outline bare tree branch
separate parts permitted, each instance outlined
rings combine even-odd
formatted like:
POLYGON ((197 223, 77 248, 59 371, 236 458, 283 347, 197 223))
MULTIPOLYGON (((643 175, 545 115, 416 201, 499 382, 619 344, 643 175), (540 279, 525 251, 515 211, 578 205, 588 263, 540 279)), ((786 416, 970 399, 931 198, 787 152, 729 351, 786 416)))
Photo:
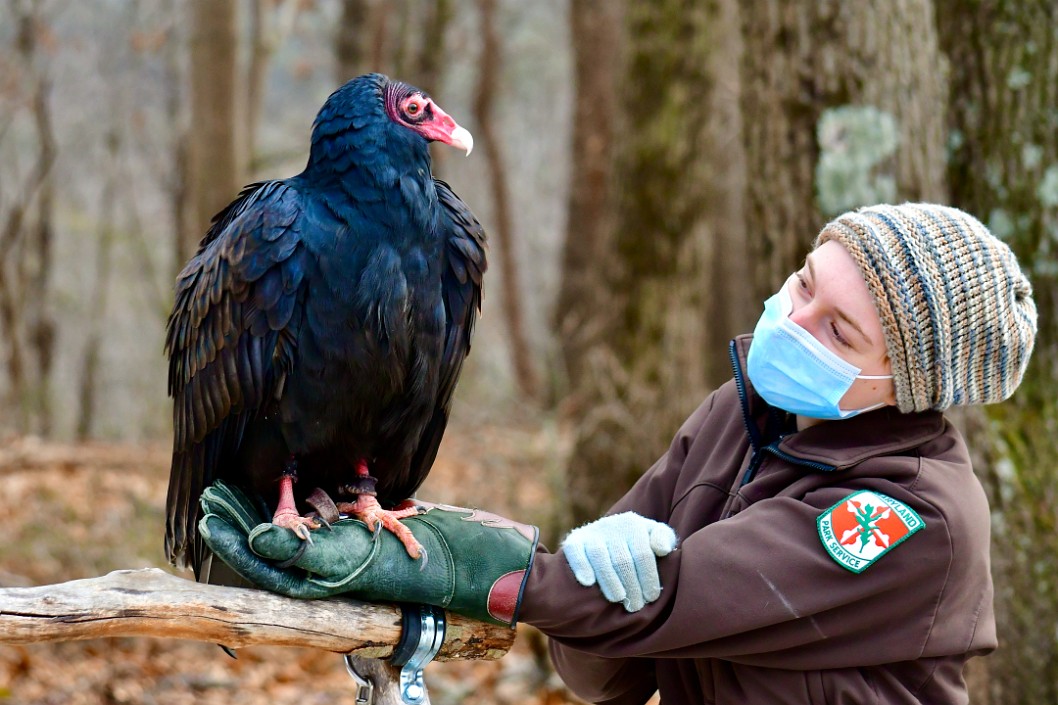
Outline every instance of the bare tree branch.
MULTIPOLYGON (((0 588, 0 643, 32 643, 130 636, 188 639, 223 644, 233 648, 261 645, 300 646, 382 660, 391 656, 401 637, 401 612, 398 606, 366 603, 346 598, 299 600, 258 590, 204 585, 152 569, 114 571, 105 576, 37 587, 0 588)), ((435 660, 497 659, 505 655, 514 641, 514 630, 451 614, 446 616, 446 638, 435 660)))
MULTIPOLYGON (((391 657, 402 636, 402 614, 398 606, 365 603, 350 599, 297 600, 259 590, 203 585, 154 569, 116 571, 101 577, 35 587, 0 588, 0 643, 17 644, 134 636, 188 639, 223 644, 231 648, 261 645, 310 647, 352 656, 355 672, 374 686, 375 705, 400 705, 399 667, 381 660, 391 657)), ((498 659, 507 653, 514 640, 514 630, 451 614, 446 616, 445 640, 434 660, 498 659)), ((423 693, 422 705, 429 705, 428 694, 423 693)))

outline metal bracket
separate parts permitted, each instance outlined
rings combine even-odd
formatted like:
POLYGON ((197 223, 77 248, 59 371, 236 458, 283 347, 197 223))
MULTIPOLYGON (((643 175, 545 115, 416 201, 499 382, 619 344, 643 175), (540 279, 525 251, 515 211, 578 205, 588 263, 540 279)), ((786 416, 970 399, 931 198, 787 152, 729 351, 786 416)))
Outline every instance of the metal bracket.
POLYGON ((350 654, 345 654, 344 658, 347 671, 356 684, 355 696, 354 701, 355 705, 373 705, 374 685, 370 680, 362 676, 356 671, 353 658, 350 654))
POLYGON ((402 700, 409 705, 418 705, 426 700, 426 690, 423 678, 423 669, 437 654, 444 640, 446 625, 444 610, 430 605, 402 605, 402 638, 390 660, 394 665, 401 666, 399 681, 402 700))

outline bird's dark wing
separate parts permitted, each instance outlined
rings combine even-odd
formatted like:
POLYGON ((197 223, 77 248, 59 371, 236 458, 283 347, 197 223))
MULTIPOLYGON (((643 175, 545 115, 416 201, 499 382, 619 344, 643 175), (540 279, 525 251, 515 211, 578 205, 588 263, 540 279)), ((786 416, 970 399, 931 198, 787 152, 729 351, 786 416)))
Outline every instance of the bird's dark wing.
POLYGON ((432 416, 425 429, 411 462, 410 473, 412 484, 409 494, 424 480, 434 461, 448 421, 452 396, 465 359, 469 351, 476 321, 481 308, 483 276, 487 268, 487 239, 485 231, 470 210, 444 181, 435 180, 441 211, 440 228, 447 241, 445 252, 447 264, 443 271, 442 288, 446 318, 446 328, 437 399, 432 416))
POLYGON ((216 216, 198 251, 177 278, 175 306, 168 322, 166 348, 169 358, 169 392, 174 400, 174 449, 167 503, 166 557, 175 564, 193 566, 197 575, 204 549, 196 531, 199 495, 217 476, 219 462, 235 453, 248 420, 273 400, 294 363, 297 330, 300 325, 306 257, 301 235, 301 206, 298 192, 283 182, 274 180, 247 187, 237 200, 216 216))

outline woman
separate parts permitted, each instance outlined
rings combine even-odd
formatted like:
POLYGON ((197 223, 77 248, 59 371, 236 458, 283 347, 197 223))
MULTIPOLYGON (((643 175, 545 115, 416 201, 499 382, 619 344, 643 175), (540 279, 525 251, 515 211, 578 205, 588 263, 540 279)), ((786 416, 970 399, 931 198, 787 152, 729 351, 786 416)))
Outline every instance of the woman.
MULTIPOLYGON (((481 553, 456 547, 478 540, 486 523, 466 516, 447 526, 436 507, 422 515, 455 549, 435 549, 424 572, 473 566, 479 582, 435 595, 425 578, 392 579, 401 558, 399 543, 380 552, 384 576, 369 578, 368 559, 338 568, 332 581, 365 596, 429 602, 503 622, 526 621, 548 634, 557 670, 578 696, 597 703, 642 703, 658 690, 664 703, 966 703, 963 664, 996 646, 989 558, 989 509, 962 438, 942 413, 951 406, 1002 401, 1017 388, 1032 350, 1037 317, 1030 286, 1010 250, 974 218, 956 209, 926 204, 870 207, 842 215, 824 228, 806 262, 767 303, 753 335, 731 341, 732 380, 710 395, 681 428, 669 450, 605 517, 569 533, 559 553, 551 555, 528 540, 508 553, 514 560, 490 572, 481 568, 481 553)), ((307 548, 291 537, 286 554, 250 541, 255 554, 290 560, 315 575, 338 563, 325 557, 328 542, 367 554, 371 536, 360 526, 344 535, 336 526, 307 548)), ((227 524, 207 514, 203 536, 227 530, 227 524)), ((288 590, 248 570, 249 576, 274 589, 288 590)), ((228 546, 246 547, 245 536, 235 533, 228 546)), ((267 526, 254 534, 289 539, 267 526)))
MULTIPOLYGON (((931 204, 870 207, 841 216, 824 228, 805 264, 768 302, 753 335, 732 341, 733 381, 712 394, 684 425, 667 453, 610 512, 632 512, 671 525, 682 539, 680 549, 657 563, 661 589, 655 601, 631 614, 603 610, 576 595, 574 576, 557 560, 537 560, 527 582, 520 618, 550 635, 555 666, 574 691, 592 702, 641 702, 658 688, 664 702, 823 703, 965 703, 964 661, 996 647, 989 565, 989 509, 962 438, 941 412, 953 405, 998 402, 1013 393, 1029 360, 1037 325, 1031 288, 1009 249, 967 213, 931 204)), ((623 529, 632 536, 649 530, 645 519, 609 517, 570 533, 563 551, 574 555, 623 529)), ((596 559, 593 574, 609 571, 606 561, 596 559)))

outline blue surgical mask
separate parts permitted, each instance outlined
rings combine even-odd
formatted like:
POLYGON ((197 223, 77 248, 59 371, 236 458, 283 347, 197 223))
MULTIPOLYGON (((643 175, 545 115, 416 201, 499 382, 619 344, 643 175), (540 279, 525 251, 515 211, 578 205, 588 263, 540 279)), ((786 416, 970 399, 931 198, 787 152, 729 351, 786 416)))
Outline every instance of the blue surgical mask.
POLYGON ((771 405, 795 414, 818 419, 843 419, 884 406, 884 402, 861 409, 841 410, 837 405, 856 379, 889 379, 893 375, 861 375, 859 368, 844 360, 819 342, 813 335, 790 319, 792 301, 785 284, 780 291, 765 302, 765 309, 756 327, 748 355, 748 375, 756 391, 771 405))

